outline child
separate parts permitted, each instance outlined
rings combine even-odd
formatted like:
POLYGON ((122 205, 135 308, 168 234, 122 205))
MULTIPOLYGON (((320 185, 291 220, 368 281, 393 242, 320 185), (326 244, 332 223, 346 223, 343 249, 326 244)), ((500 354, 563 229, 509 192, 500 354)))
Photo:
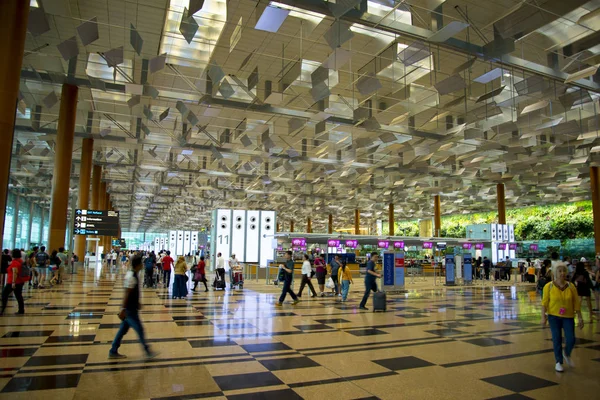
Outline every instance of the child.
POLYGON ((108 357, 112 359, 127 358, 118 352, 122 339, 128 331, 130 327, 136 331, 139 337, 140 342, 144 348, 148 360, 156 357, 159 353, 151 351, 145 340, 143 327, 139 317, 139 309, 141 309, 141 304, 139 298, 139 281, 138 274, 142 267, 142 260, 140 256, 134 256, 131 261, 131 269, 127 271, 125 278, 124 285, 126 290, 121 311, 118 315, 122 322, 119 330, 112 344, 108 357))

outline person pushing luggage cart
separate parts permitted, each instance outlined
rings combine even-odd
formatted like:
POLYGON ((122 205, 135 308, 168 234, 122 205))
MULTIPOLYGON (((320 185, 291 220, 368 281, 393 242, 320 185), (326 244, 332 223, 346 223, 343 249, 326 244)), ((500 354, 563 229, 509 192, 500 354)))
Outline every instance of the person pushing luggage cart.
POLYGON ((377 293, 377 287, 376 278, 381 278, 381 274, 377 273, 375 269, 378 260, 379 254, 372 254, 371 259, 367 263, 366 267, 365 284, 365 292, 362 300, 358 309, 367 310, 366 303, 369 297, 371 291, 377 293))

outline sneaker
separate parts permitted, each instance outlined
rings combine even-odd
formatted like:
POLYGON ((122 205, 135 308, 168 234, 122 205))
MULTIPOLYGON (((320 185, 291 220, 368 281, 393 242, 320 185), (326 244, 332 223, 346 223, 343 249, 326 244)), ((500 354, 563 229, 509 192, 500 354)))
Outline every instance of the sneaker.
POLYGON ((570 357, 568 357, 564 351, 563 349, 563 355, 564 361, 569 367, 573 368, 575 366, 574 363, 570 357))
POLYGON ((360 307, 359 308, 359 309, 364 310, 368 310, 368 308, 363 306, 362 306, 360 307))
POLYGON ((564 370, 563 366, 561 365, 563 364, 557 363, 556 362, 555 369, 558 372, 563 372, 564 370))
POLYGON ((311 298, 313 298, 317 297, 317 295, 312 295, 311 298))
POLYGON ((299 303, 301 301, 297 299, 293 301, 292 304, 293 305, 295 305, 299 303))
POLYGON ((324 292, 321 292, 320 295, 320 297, 324 297, 325 296, 324 292))
POLYGON ((284 304, 281 302, 277 302, 276 304, 277 306, 281 306, 284 304))
POLYGON ((122 359, 127 358, 126 356, 117 352, 118 353, 109 352, 108 357, 110 359, 122 359))
POLYGON ((145 358, 146 360, 150 360, 155 358, 161 353, 154 351, 151 350, 146 353, 145 358))

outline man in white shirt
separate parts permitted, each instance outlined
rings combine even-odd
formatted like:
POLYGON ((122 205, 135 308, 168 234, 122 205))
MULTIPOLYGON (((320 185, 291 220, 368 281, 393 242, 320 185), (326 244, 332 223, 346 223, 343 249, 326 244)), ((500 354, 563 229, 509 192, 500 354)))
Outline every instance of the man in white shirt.
POLYGON ((233 277, 234 269, 238 268, 239 263, 237 259, 236 258, 235 254, 232 254, 229 260, 228 266, 228 270, 226 269, 228 271, 230 282, 230 288, 233 289, 232 284, 233 286, 233 277))
POLYGON ((224 280, 225 278, 225 261, 221 253, 217 253, 216 267, 216 271, 219 276, 224 280))

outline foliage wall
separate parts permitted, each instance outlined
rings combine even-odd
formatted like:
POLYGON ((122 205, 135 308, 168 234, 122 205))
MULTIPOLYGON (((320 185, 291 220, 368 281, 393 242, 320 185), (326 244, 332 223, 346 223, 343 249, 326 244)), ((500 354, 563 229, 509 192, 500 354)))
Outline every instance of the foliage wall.
MULTIPOLYGON (((585 201, 552 205, 527 207, 507 210, 507 223, 515 225, 515 236, 517 241, 532 241, 556 239, 562 240, 567 239, 594 238, 592 205, 591 201, 585 201)), ((497 211, 493 212, 456 215, 442 217, 441 237, 466 238, 466 225, 479 224, 497 223, 497 211)), ((395 222, 395 235, 418 236, 418 220, 395 222)), ((390 233, 387 224, 383 224, 383 235, 390 233)))

